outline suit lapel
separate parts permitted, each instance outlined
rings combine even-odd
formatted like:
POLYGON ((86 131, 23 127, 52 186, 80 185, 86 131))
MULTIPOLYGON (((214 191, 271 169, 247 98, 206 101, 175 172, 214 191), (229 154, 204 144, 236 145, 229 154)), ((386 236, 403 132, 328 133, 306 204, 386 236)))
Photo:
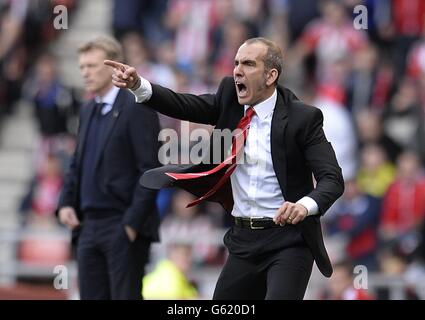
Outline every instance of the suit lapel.
MULTIPOLYGON (((232 143, 231 139, 222 139, 221 134, 212 134, 210 137, 209 153, 206 156, 203 163, 207 163, 211 164, 208 168, 212 167, 223 161, 229 155, 227 154, 231 149, 232 143)), ((237 125, 242 117, 244 116, 244 106, 240 105, 237 101, 229 103, 225 110, 226 113, 222 121, 216 125, 215 129, 220 130, 228 130, 232 131, 236 129, 237 125)), ((199 171, 204 171, 206 170, 204 166, 199 166, 199 171)))
POLYGON ((94 109, 95 104, 94 100, 88 104, 85 108, 87 108, 87 111, 85 111, 84 116, 81 117, 81 125, 79 135, 81 138, 78 145, 77 154, 77 163, 81 163, 81 159, 86 141, 89 125, 91 119, 95 108, 94 109))
POLYGON ((278 90, 278 95, 276 104, 275 109, 273 115, 271 126, 271 153, 273 166, 277 177, 278 182, 282 191, 284 198, 286 198, 287 174, 287 168, 285 138, 285 132, 288 122, 288 106, 283 96, 282 92, 278 90))
POLYGON ((235 103, 231 108, 231 112, 230 116, 229 116, 231 120, 230 127, 231 130, 235 130, 239 122, 244 115, 244 106, 241 105, 237 103, 235 103))
POLYGON ((105 116, 106 118, 102 120, 105 121, 103 134, 99 138, 99 144, 96 152, 95 161, 95 169, 99 165, 103 154, 104 149, 116 123, 119 116, 122 110, 124 103, 122 95, 122 91, 120 90, 115 101, 113 106, 110 112, 105 116))

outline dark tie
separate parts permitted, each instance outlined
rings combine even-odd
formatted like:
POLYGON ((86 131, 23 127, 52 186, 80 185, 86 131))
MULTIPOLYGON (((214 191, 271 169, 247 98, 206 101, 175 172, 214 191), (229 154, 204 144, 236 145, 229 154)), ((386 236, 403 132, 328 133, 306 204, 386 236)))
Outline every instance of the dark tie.
POLYGON ((204 195, 188 204, 187 207, 190 207, 210 198, 227 182, 236 168, 237 160, 243 153, 243 149, 248 135, 250 122, 255 114, 255 111, 253 107, 249 107, 246 112, 245 116, 240 120, 237 127, 241 131, 233 137, 232 144, 231 155, 218 165, 209 171, 196 173, 165 173, 176 180, 183 180, 198 179, 202 177, 207 177, 220 171, 221 176, 213 187, 207 192, 204 195))
POLYGON ((107 103, 100 102, 96 102, 94 106, 95 110, 95 116, 99 118, 102 116, 102 112, 103 108, 106 104, 107 103))

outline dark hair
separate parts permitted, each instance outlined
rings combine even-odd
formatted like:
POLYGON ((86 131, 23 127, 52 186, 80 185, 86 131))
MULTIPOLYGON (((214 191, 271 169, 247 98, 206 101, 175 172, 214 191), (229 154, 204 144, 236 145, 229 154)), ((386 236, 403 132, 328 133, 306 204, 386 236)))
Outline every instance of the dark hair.
POLYGON ((267 52, 263 60, 265 67, 265 71, 269 71, 272 69, 276 69, 278 73, 278 76, 275 82, 276 86, 280 76, 283 70, 283 57, 282 52, 278 45, 274 42, 270 40, 263 37, 257 37, 255 38, 251 38, 245 41, 244 44, 251 44, 259 42, 263 44, 267 47, 267 52))

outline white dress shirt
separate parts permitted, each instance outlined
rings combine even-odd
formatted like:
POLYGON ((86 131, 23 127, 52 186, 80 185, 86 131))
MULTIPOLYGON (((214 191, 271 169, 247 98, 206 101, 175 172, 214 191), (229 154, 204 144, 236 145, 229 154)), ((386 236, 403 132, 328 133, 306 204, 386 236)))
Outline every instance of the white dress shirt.
POLYGON ((104 106, 103 106, 100 114, 105 115, 111 111, 113 107, 113 105, 119 92, 119 88, 113 86, 103 97, 97 96, 94 98, 96 103, 104 103, 104 106))
MULTIPOLYGON (((273 113, 277 99, 277 91, 275 90, 272 96, 266 100, 254 106, 255 114, 251 120, 249 132, 244 149, 244 163, 238 164, 235 170, 231 176, 231 182, 234 204, 232 215, 240 217, 268 217, 273 218, 278 210, 283 204, 285 200, 283 196, 274 170, 271 155, 271 124, 273 113)), ((129 90, 135 95, 136 102, 141 103, 150 99, 152 95, 152 87, 149 81, 141 77, 141 83, 140 87, 133 91, 129 90)), ((307 208, 308 215, 318 214, 318 205, 311 197, 304 197, 296 202, 307 208)), ((247 110, 249 106, 245 106, 245 111, 247 110)))
MULTIPOLYGON (((251 120, 250 127, 244 150, 244 163, 238 165, 231 176, 231 180, 234 204, 232 215, 239 217, 268 217, 273 218, 278 210, 285 201, 273 167, 271 152, 271 125, 273 114, 277 99, 277 92, 276 89, 270 98, 254 106, 255 114, 251 120)), ((308 197, 304 197, 297 202, 306 207, 309 215, 318 213, 318 208, 316 202, 312 199, 308 197)), ((245 106, 245 112, 250 106, 245 106)))

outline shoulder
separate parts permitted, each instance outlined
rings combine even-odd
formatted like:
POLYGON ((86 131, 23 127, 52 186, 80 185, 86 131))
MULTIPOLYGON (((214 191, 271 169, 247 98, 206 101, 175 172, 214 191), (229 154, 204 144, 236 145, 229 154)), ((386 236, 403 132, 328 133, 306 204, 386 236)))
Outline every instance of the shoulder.
POLYGON ((231 76, 227 76, 223 78, 220 84, 220 86, 223 86, 230 87, 234 88, 234 78, 231 76))
POLYGON ((140 103, 136 103, 134 95, 126 89, 120 89, 119 93, 117 97, 116 103, 121 104, 123 113, 124 113, 128 116, 130 120, 134 118, 145 117, 157 117, 157 112, 152 109, 144 104, 140 103))
POLYGON ((116 103, 123 103, 127 105, 128 104, 136 104, 135 98, 133 94, 127 89, 120 89, 116 98, 116 103))
POLYGON ((93 99, 90 100, 81 104, 80 107, 79 112, 80 118, 84 119, 90 115, 90 111, 94 106, 95 103, 93 99))
POLYGON ((222 96, 226 98, 233 98, 237 99, 236 91, 235 87, 234 78, 230 76, 228 76, 223 78, 218 87, 217 94, 218 96, 222 96))
POLYGON ((292 103, 294 110, 292 111, 311 117, 323 117, 323 113, 322 112, 318 107, 311 105, 305 103, 301 101, 297 101, 292 103))
POLYGON ((301 123, 306 124, 313 122, 323 122, 323 114, 321 110, 317 107, 312 105, 307 104, 299 100, 293 100, 288 106, 289 116, 293 119, 298 119, 301 123))

